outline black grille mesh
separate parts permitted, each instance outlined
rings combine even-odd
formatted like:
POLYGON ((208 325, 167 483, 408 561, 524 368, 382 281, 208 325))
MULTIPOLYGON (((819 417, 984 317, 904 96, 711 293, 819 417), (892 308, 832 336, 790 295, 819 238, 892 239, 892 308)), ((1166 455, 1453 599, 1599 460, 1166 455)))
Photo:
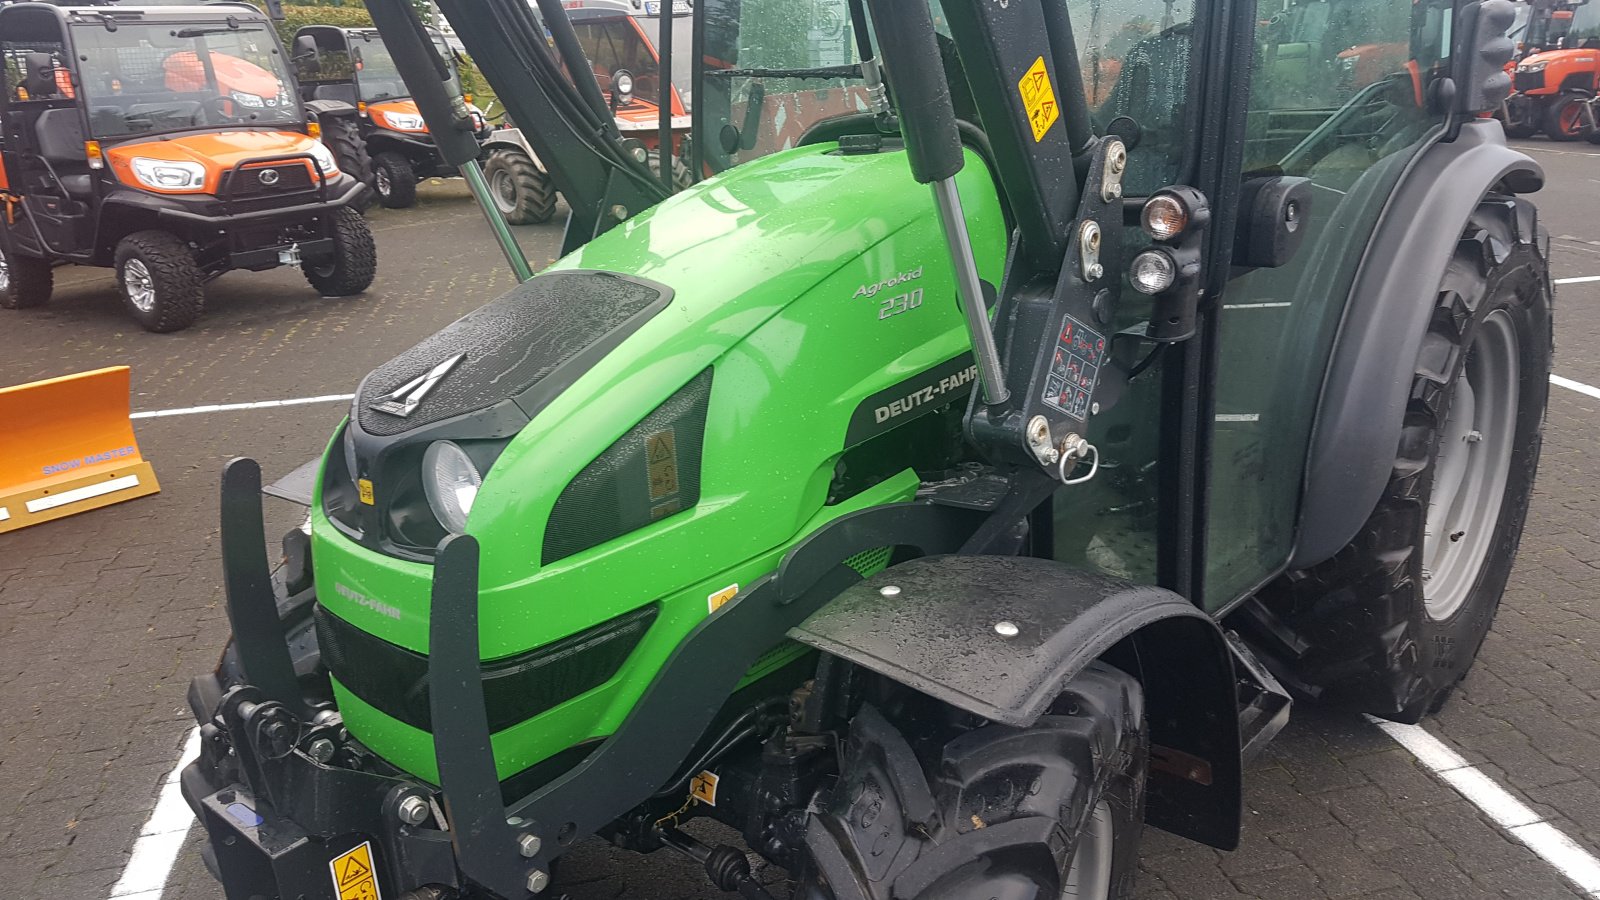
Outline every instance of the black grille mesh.
POLYGON ((551 272, 536 277, 454 323, 374 371, 364 383, 355 404, 362 429, 371 435, 386 436, 483 409, 530 389, 562 365, 662 298, 662 292, 646 284, 601 272, 551 272), (386 395, 460 353, 464 356, 406 417, 390 415, 371 408, 386 395))
POLYGON ((542 562, 547 565, 694 506, 699 501, 702 445, 713 370, 707 369, 627 432, 576 476, 558 497, 546 530, 542 562))
MULTIPOLYGON (((522 654, 482 663, 485 701, 491 733, 506 729, 598 686, 614 676, 655 619, 658 609, 653 604, 610 620, 585 631, 522 654)), ((356 696, 381 711, 420 730, 432 731, 426 656, 382 640, 327 611, 319 604, 314 612, 318 646, 331 674, 356 696)))

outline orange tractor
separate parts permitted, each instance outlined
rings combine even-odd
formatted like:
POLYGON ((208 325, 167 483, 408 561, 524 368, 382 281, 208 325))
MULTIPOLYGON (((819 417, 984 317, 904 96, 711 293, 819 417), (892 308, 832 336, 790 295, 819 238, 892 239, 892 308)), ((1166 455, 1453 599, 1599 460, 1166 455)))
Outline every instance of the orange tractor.
POLYGON ((1589 38, 1580 42, 1569 38, 1576 8, 1588 0, 1536 0, 1530 5, 1522 46, 1525 55, 1508 68, 1513 78, 1513 93, 1507 98, 1501 118, 1510 137, 1528 137, 1542 131, 1554 141, 1569 141, 1585 138, 1600 143, 1600 131, 1596 128, 1600 105, 1600 39, 1589 38))
POLYGON ((364 292, 375 276, 373 237, 356 208, 368 189, 341 169, 307 122, 271 21, 245 3, 146 7, 11 3, 0 5, 0 59, 5 65, 0 97, 0 308, 41 306, 52 294, 54 266, 70 263, 114 268, 127 311, 147 330, 166 333, 190 326, 204 309, 204 284, 228 270, 299 266, 312 287, 328 297, 364 292))

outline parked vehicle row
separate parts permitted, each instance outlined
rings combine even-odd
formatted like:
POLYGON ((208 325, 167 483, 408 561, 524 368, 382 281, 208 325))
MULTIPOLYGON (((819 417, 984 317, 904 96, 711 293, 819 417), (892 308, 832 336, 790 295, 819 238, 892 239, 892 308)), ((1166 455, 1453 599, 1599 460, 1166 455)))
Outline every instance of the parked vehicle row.
MULTIPOLYGON (((116 28, 106 27, 102 2, 82 5, 0 2, 0 54, 4 59, 4 90, 0 102, 0 308, 20 309, 48 303, 57 266, 70 264, 113 268, 128 314, 149 331, 170 332, 190 327, 204 311, 204 285, 227 271, 299 266, 312 287, 330 298, 361 294, 376 277, 376 248, 362 212, 373 199, 388 209, 412 206, 420 179, 461 174, 444 161, 378 30, 314 24, 298 30, 287 53, 267 16, 247 4, 132 7, 116 3, 116 28)), ((628 5, 611 0, 587 0, 570 15, 615 119, 659 173, 659 61, 655 47, 628 5)), ((511 224, 545 223, 555 214, 557 193, 521 129, 502 115, 495 124, 463 94, 458 54, 436 28, 428 32, 454 95, 462 96, 497 210, 511 224)), ((680 188, 691 180, 680 155, 689 117, 682 90, 671 90, 672 180, 680 188)))

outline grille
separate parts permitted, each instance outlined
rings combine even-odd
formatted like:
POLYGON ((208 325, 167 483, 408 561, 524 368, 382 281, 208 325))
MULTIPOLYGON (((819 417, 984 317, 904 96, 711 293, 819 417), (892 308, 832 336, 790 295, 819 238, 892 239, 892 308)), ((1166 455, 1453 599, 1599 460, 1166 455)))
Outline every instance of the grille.
POLYGON ((580 472, 558 497, 547 525, 542 562, 547 565, 692 507, 699 501, 702 447, 713 370, 707 369, 652 412, 580 472))
POLYGON ((1519 92, 1525 92, 1540 89, 1545 86, 1545 74, 1542 70, 1538 72, 1515 72, 1514 77, 1514 89, 1519 92))
POLYGON ((360 425, 370 435, 387 436, 480 410, 512 397, 530 418, 553 395, 587 369, 593 358, 613 346, 671 300, 667 288, 605 272, 556 272, 540 275, 459 320, 373 372, 362 385, 355 404, 360 425), (426 394, 408 416, 398 417, 371 408, 387 395, 458 355, 462 357, 426 394), (576 363, 552 378, 568 362, 576 363))
MULTIPOLYGON (((491 732, 502 731, 600 685, 616 674, 657 616, 657 608, 653 604, 615 618, 587 630, 523 654, 486 661, 482 665, 484 698, 491 732)), ((425 731, 432 731, 427 656, 398 646, 359 629, 318 605, 315 611, 315 627, 321 655, 332 675, 360 699, 394 718, 425 731)))
POLYGON ((309 190, 314 186, 310 167, 304 160, 287 160, 275 165, 257 165, 231 171, 225 184, 220 186, 219 193, 230 200, 274 195, 309 190), (263 173, 276 173, 276 181, 263 181, 263 173))
POLYGON ((889 563, 892 553, 892 547, 882 547, 861 552, 845 560, 843 564, 854 570, 864 578, 868 578, 885 568, 889 563))

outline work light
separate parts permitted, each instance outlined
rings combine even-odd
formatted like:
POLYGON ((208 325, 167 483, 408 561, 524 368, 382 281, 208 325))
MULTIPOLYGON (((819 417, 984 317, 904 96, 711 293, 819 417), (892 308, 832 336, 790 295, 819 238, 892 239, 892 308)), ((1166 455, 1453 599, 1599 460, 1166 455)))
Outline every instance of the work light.
POLYGON ((1129 268, 1129 279, 1133 287, 1140 292, 1149 295, 1154 295, 1166 290, 1172 286, 1177 276, 1177 265, 1170 254, 1162 250, 1153 248, 1144 250, 1135 256, 1129 268))
POLYGON ((1142 215, 1142 228, 1153 238, 1159 240, 1170 240, 1183 232, 1188 227, 1190 216, 1189 211, 1176 195, 1164 192, 1153 195, 1145 204, 1142 215))

